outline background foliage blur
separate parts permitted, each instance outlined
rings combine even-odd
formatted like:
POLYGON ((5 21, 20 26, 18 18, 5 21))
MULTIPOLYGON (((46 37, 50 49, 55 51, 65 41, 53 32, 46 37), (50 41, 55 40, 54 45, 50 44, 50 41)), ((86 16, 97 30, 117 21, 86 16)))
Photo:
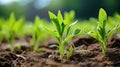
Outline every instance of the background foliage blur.
POLYGON ((115 12, 120 13, 120 0, 0 0, 0 17, 7 18, 8 18, 11 12, 14 12, 16 17, 16 18, 20 18, 21 16, 25 16, 26 19, 30 21, 33 21, 36 15, 41 16, 39 17, 45 19, 49 19, 48 16, 49 18, 48 14, 48 11, 52 11, 56 13, 59 10, 63 11, 62 12, 66 11, 75 10, 76 14, 76 18, 79 19, 77 18, 82 19, 87 19, 91 17, 97 17, 98 11, 100 7, 101 9, 101 7, 105 9, 107 11, 108 15, 114 15, 115 12))

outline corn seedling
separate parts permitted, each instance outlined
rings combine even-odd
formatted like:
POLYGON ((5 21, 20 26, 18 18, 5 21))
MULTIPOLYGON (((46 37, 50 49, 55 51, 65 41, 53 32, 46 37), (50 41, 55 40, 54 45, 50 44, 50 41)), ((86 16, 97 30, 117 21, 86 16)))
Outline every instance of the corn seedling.
POLYGON ((40 51, 41 49, 40 47, 39 49, 39 44, 41 43, 39 43, 42 38, 42 36, 45 36, 41 34, 44 33, 42 29, 42 24, 43 26, 42 22, 41 22, 39 17, 37 15, 34 22, 34 27, 33 36, 33 40, 34 46, 33 50, 36 52, 40 51))
POLYGON ((8 32, 7 36, 8 34, 7 39, 10 44, 10 50, 13 51, 14 51, 14 36, 15 34, 13 28, 14 24, 16 20, 15 19, 14 13, 11 13, 9 20, 9 21, 6 26, 7 27, 8 25, 9 29, 8 27, 8 32))
POLYGON ((71 29, 77 22, 76 20, 74 23, 69 23, 68 21, 68 23, 63 20, 63 17, 60 11, 59 10, 57 16, 53 13, 49 11, 48 13, 49 13, 50 18, 52 22, 55 27, 55 29, 53 32, 52 30, 47 28, 47 29, 57 40, 59 45, 58 46, 58 50, 60 54, 60 59, 62 59, 65 54, 65 51, 67 51, 67 57, 70 57, 72 54, 73 48, 71 44, 71 46, 69 51, 71 52, 69 52, 65 49, 67 48, 65 48, 68 43, 71 39, 73 37, 79 34, 81 30, 76 28, 76 30, 75 28, 72 32, 71 29), (65 34, 65 38, 64 36, 65 34))
POLYGON ((5 36, 8 41, 10 44, 10 50, 13 51, 14 51, 14 40, 15 36, 19 33, 23 25, 23 22, 21 18, 19 21, 16 21, 14 14, 15 13, 11 13, 10 17, 8 21, 4 26, 4 30, 6 31, 5 36))
POLYGON ((107 20, 107 16, 106 12, 102 7, 99 11, 99 15, 98 18, 99 20, 96 33, 90 33, 89 31, 89 34, 97 40, 99 41, 97 42, 99 42, 102 49, 102 53, 105 54, 107 49, 108 40, 115 32, 119 27, 119 25, 115 25, 117 26, 115 27, 114 28, 107 31, 106 28, 107 20))

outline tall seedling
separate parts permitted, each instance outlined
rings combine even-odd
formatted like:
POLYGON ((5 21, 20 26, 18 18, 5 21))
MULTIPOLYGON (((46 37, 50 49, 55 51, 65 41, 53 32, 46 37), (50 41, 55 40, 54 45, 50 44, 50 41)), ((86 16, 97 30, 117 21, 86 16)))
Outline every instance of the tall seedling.
POLYGON ((98 24, 96 33, 88 33, 97 40, 99 41, 97 42, 99 42, 102 49, 102 53, 105 54, 106 52, 108 41, 109 38, 114 34, 117 29, 118 29, 119 25, 115 25, 117 26, 115 27, 114 28, 107 31, 106 28, 107 20, 107 16, 106 11, 102 8, 100 8, 99 13, 98 20, 99 18, 99 20, 97 24, 98 24))
POLYGON ((47 27, 47 29, 57 40, 59 45, 58 46, 58 50, 60 54, 60 59, 62 59, 65 54, 66 51, 67 57, 68 59, 71 55, 73 51, 73 48, 71 44, 70 49, 69 51, 66 50, 66 46, 73 36, 75 36, 79 34, 80 33, 80 29, 75 29, 72 31, 71 32, 71 28, 78 22, 76 21, 72 23, 71 23, 67 22, 69 23, 64 22, 62 15, 60 11, 59 10, 57 15, 56 15, 53 13, 49 11, 49 13, 48 11, 51 20, 54 26, 55 26, 55 30, 53 31, 52 29, 48 29, 47 27))

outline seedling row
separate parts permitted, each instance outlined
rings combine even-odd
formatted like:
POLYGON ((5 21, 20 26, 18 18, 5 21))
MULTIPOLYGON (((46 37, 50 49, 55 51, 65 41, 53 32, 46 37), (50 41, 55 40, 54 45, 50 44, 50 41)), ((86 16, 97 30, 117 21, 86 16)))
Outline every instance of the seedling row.
POLYGON ((73 11, 63 13, 63 16, 60 10, 58 11, 57 15, 50 11, 48 11, 48 15, 49 15, 51 21, 47 21, 39 18, 41 17, 37 16, 36 15, 34 22, 26 22, 26 21, 23 16, 21 18, 16 20, 15 15, 14 13, 11 13, 9 18, 7 19, 0 18, 0 44, 2 44, 3 40, 6 40, 10 45, 10 51, 15 51, 15 44, 14 46, 15 40, 16 38, 21 39, 27 36, 31 36, 31 38, 28 43, 32 48, 34 52, 40 52, 43 50, 42 47, 38 47, 42 44, 40 42, 44 41, 50 38, 51 37, 56 40, 57 44, 57 49, 56 53, 60 53, 59 54, 60 59, 63 59, 64 56, 66 56, 68 60, 69 59, 75 49, 74 43, 71 43, 69 47, 70 48, 66 48, 66 47, 72 39, 74 37, 79 37, 85 35, 91 36, 92 37, 96 39, 99 43, 102 50, 102 52, 104 55, 106 54, 108 41, 114 34, 118 34, 120 33, 119 28, 120 30, 120 15, 118 14, 116 14, 112 17, 108 17, 106 11, 102 8, 100 8, 98 15, 98 19, 92 18, 91 18, 88 20, 75 20, 75 12, 73 11))

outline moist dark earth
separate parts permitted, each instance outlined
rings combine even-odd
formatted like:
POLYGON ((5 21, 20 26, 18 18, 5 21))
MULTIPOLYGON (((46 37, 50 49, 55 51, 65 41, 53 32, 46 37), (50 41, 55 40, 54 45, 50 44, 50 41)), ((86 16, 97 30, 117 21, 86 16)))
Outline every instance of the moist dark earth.
POLYGON ((33 52, 32 47, 29 46, 29 38, 17 39, 15 40, 16 44, 18 42, 22 45, 21 48, 16 47, 14 52, 11 52, 9 49, 9 45, 6 41, 2 41, 2 43, 0 45, 0 67, 120 67, 120 35, 118 34, 115 35, 111 37, 113 38, 110 38, 107 46, 107 50, 106 54, 103 54, 100 46, 98 42, 93 38, 88 36, 84 36, 78 37, 73 38, 72 42, 74 43, 75 49, 71 57, 68 59, 64 56, 62 60, 59 59, 59 54, 56 47, 57 43, 52 39, 51 38, 44 42, 42 42, 41 41, 40 46, 43 50, 39 52, 33 52))

